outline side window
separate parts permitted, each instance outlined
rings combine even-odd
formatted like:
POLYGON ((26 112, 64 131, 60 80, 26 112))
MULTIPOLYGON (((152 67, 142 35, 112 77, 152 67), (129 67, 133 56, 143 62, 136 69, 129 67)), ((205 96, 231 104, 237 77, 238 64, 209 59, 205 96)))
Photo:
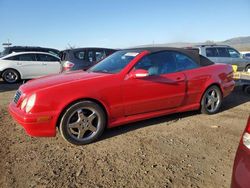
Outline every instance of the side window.
POLYGON ((59 58, 59 53, 55 51, 47 50, 45 50, 45 52, 49 53, 55 56, 58 56, 59 58))
POLYGON ((103 50, 91 50, 93 51, 88 51, 88 61, 92 63, 98 62, 105 58, 106 56, 105 51, 103 50))
POLYGON ((95 53, 95 61, 98 62, 105 58, 106 56, 106 54, 104 50, 96 50, 95 53))
POLYGON ((107 56, 108 56, 115 52, 115 50, 105 50, 106 57, 107 56))
POLYGON ((240 56, 239 52, 234 49, 230 48, 228 48, 228 51, 230 55, 230 57, 235 58, 239 58, 240 56))
POLYGON ((94 62, 94 52, 92 51, 88 51, 88 61, 92 63, 94 62))
POLYGON ((143 69, 148 71, 150 76, 154 75, 158 75, 170 73, 178 71, 177 70, 175 58, 175 54, 176 53, 164 51, 166 52, 160 52, 152 54, 149 55, 144 57, 136 64, 134 68, 137 69, 143 69))
POLYGON ((216 48, 206 48, 206 56, 209 57, 218 57, 218 53, 216 48))
POLYGON ((74 53, 75 57, 79 60, 84 60, 85 58, 85 51, 78 51, 74 53))
POLYGON ((11 60, 18 61, 19 60, 19 56, 11 56, 13 57, 3 58, 6 60, 11 60))
POLYGON ((176 51, 175 56, 177 67, 177 71, 180 71, 192 69, 199 67, 199 65, 192 59, 186 55, 181 53, 177 53, 176 51))
POLYGON ((230 57, 230 55, 227 50, 227 49, 222 47, 220 48, 221 47, 217 48, 218 53, 219 57, 230 57))
POLYGON ((37 60, 40 61, 47 61, 54 62, 59 61, 59 59, 50 55, 42 54, 37 54, 37 60))
POLYGON ((25 50, 17 49, 12 49, 11 51, 10 49, 10 53, 14 53, 23 52, 25 50))
POLYGON ((19 61, 36 61, 36 59, 35 54, 24 54, 22 55, 18 55, 17 57, 19 61))

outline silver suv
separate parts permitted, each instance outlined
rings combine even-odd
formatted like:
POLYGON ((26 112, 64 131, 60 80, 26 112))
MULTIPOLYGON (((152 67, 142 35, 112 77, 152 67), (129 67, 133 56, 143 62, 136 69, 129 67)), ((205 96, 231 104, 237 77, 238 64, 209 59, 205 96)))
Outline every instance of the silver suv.
POLYGON ((238 66, 238 71, 250 71, 250 70, 247 69, 250 69, 250 59, 248 59, 244 58, 242 54, 241 54, 235 49, 229 46, 225 45, 198 45, 200 46, 196 46, 193 48, 199 49, 199 53, 212 61, 216 63, 224 63, 238 66))

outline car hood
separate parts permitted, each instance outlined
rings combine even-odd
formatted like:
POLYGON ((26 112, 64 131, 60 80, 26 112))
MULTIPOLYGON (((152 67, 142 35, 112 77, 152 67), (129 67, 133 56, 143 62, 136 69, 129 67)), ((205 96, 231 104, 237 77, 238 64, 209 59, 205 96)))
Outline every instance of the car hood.
POLYGON ((99 73, 90 72, 78 71, 72 71, 74 72, 63 73, 50 76, 43 77, 29 81, 25 84, 20 87, 20 89, 24 92, 33 92, 38 90, 45 89, 51 87, 56 87, 56 86, 68 84, 81 81, 94 79, 100 77, 105 77, 110 75, 111 74, 99 73))

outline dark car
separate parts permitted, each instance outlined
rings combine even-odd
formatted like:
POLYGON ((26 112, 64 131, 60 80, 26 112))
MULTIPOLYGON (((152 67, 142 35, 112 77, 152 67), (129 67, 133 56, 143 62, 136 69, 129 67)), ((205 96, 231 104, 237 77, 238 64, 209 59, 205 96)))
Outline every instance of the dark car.
POLYGON ((14 52, 27 52, 31 51, 40 52, 44 52, 49 53, 53 55, 59 56, 59 53, 60 51, 56 49, 50 48, 41 47, 29 46, 13 46, 9 47, 5 47, 4 51, 1 53, 1 57, 5 56, 14 52))
POLYGON ((86 70, 92 66, 106 57, 117 51, 118 50, 113 49, 103 48, 75 48, 77 49, 73 49, 65 50, 60 52, 60 57, 62 61, 64 71, 75 70, 86 70))

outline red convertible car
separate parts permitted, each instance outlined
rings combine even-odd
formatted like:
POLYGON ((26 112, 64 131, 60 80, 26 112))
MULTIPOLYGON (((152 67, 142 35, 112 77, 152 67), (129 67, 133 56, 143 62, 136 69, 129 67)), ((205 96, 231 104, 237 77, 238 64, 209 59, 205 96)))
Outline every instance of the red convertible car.
POLYGON ((14 119, 18 121, 25 129, 28 134, 32 136, 55 136, 57 126, 62 136, 71 143, 78 145, 90 143, 98 138, 102 133, 105 127, 113 127, 132 122, 173 113, 200 109, 202 113, 213 114, 219 111, 223 98, 230 94, 234 87, 232 66, 224 64, 214 64, 206 58, 191 50, 174 48, 140 48, 136 49, 127 49, 116 52, 91 68, 87 71, 71 72, 42 78, 30 81, 20 87, 9 106, 9 110, 14 119))
POLYGON ((231 187, 234 188, 249 188, 250 186, 250 115, 248 121, 246 128, 240 141, 240 142, 236 155, 234 163, 232 179, 231 187))

